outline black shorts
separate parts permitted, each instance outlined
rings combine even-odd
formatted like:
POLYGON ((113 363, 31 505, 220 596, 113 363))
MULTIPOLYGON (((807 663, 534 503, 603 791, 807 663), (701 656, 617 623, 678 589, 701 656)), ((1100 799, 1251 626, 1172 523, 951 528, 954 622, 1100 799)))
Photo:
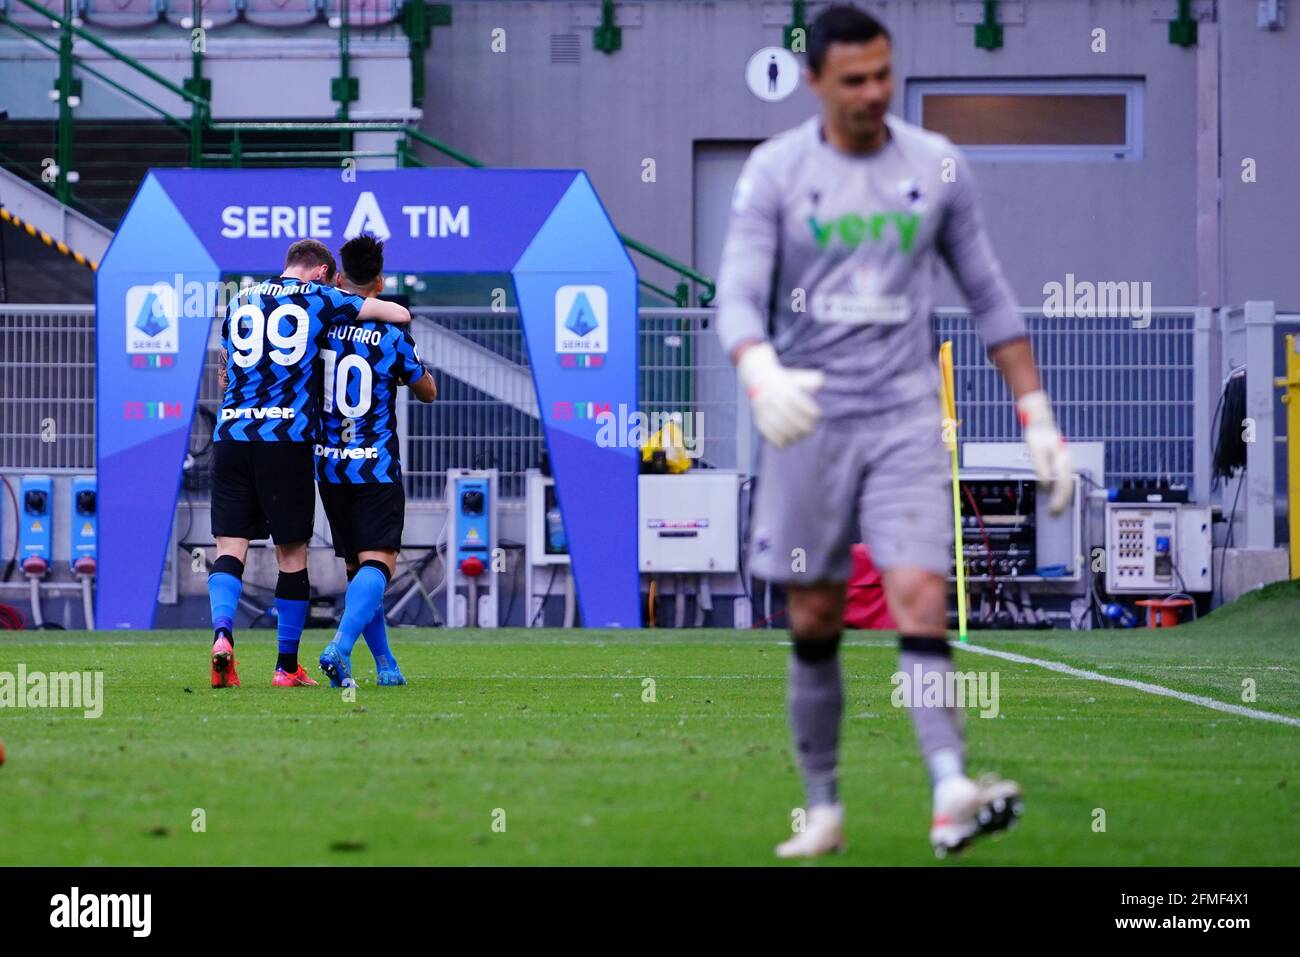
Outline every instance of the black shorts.
POLYGON ((319 482, 318 487, 331 530, 336 556, 355 564, 361 551, 400 551, 404 525, 405 499, 402 483, 341 483, 319 482))
POLYGON ((309 542, 312 536, 315 510, 314 465, 311 444, 299 442, 263 442, 224 440, 214 442, 211 471, 211 523, 213 536, 258 540, 270 536, 277 546, 309 542))

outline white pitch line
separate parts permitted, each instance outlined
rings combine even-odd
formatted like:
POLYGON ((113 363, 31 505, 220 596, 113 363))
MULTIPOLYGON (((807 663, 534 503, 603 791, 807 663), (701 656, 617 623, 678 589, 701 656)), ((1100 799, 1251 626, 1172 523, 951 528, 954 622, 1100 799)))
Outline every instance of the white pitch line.
POLYGON ((1171 698, 1223 712, 1253 719, 1273 722, 1300 728, 1300 718, 1248 708, 1199 695, 1190 694, 1150 683, 1105 675, 1100 673, 1077 668, 1058 662, 1034 658, 967 643, 954 645, 960 649, 1003 659, 1016 663, 1034 665, 1074 677, 1130 688, 1152 694, 1171 698))

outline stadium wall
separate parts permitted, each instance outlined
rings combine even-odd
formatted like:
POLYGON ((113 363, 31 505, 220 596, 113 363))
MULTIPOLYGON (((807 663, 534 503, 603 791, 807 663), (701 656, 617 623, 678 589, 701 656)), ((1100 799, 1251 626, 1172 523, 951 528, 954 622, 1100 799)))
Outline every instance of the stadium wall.
MULTIPOLYGON (((1177 5, 1117 0, 1024 0, 1022 22, 1006 25, 1004 48, 991 52, 975 48, 971 24, 956 22, 956 8, 981 6, 924 0, 859 3, 881 16, 895 35, 897 80, 894 112, 902 113, 907 81, 925 78, 1141 78, 1145 87, 1144 158, 1136 162, 982 162, 977 165, 989 228, 1020 303, 1028 307, 1043 302, 1043 284, 1066 277, 1151 282, 1153 302, 1216 306, 1252 298, 1274 299, 1281 309, 1300 301, 1300 273, 1289 267, 1289 231, 1300 193, 1282 166, 1300 147, 1300 124, 1277 122, 1278 94, 1300 81, 1300 23, 1272 33, 1256 28, 1256 3, 1219 3, 1217 30, 1200 2, 1202 47, 1189 50, 1169 43, 1165 15, 1177 5), (1249 156, 1259 161, 1258 182, 1240 183, 1240 161, 1249 156), (1207 125, 1211 152, 1198 162, 1198 120, 1207 125), (1091 52, 1092 30, 1106 29, 1107 53, 1091 52), (1214 180, 1220 163, 1224 173, 1221 228, 1214 180), (1222 149, 1215 149, 1213 130, 1222 117, 1222 149), (1198 250, 1198 229, 1209 232, 1209 243, 1198 250)), ((592 49, 593 3, 453 0, 453 26, 436 32, 426 62, 429 95, 422 124, 425 131, 495 166, 583 166, 620 227, 657 247, 711 271, 691 226, 704 200, 696 193, 695 164, 699 144, 759 141, 798 123, 816 110, 815 97, 803 86, 782 103, 764 103, 749 93, 742 78, 747 58, 760 47, 780 45, 792 4, 749 0, 618 3, 623 47, 611 56, 592 49), (654 181, 643 179, 646 160, 654 160, 654 181), (576 37, 576 56, 563 38, 576 37)), ((939 298, 943 305, 961 304, 950 285, 939 298)), ((810 3, 809 20, 823 6, 810 3)))

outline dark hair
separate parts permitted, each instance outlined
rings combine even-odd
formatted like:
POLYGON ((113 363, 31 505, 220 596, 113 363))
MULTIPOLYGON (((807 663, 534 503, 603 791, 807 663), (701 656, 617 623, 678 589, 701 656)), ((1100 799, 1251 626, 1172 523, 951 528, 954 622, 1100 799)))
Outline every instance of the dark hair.
POLYGON ((885 26, 873 16, 853 5, 840 3, 832 5, 819 14, 810 26, 807 50, 807 65, 814 75, 820 74, 829 46, 834 43, 864 44, 882 36, 888 41, 892 39, 885 26))
POLYGON ((334 257, 328 248, 320 241, 313 239, 303 239, 292 244, 287 251, 285 264, 286 268, 302 266, 311 269, 325 264, 332 276, 336 268, 334 257))
POLYGON ((370 234, 361 234, 344 244, 339 251, 343 274, 354 286, 364 287, 374 282, 383 270, 384 262, 383 255, 384 243, 370 234))

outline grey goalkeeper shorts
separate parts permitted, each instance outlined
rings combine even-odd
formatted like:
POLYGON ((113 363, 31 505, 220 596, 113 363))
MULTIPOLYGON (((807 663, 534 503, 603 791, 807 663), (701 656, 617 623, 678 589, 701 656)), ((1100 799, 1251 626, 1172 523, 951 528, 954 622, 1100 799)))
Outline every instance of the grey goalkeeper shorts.
POLYGON ((932 402, 921 402, 864 416, 821 421, 813 433, 783 449, 763 443, 756 486, 748 557, 750 572, 761 579, 782 584, 808 584, 847 581, 851 574, 851 545, 861 540, 869 546, 873 563, 880 568, 916 568, 949 575, 953 562, 953 522, 950 455, 943 442, 940 406, 937 398, 932 402))

